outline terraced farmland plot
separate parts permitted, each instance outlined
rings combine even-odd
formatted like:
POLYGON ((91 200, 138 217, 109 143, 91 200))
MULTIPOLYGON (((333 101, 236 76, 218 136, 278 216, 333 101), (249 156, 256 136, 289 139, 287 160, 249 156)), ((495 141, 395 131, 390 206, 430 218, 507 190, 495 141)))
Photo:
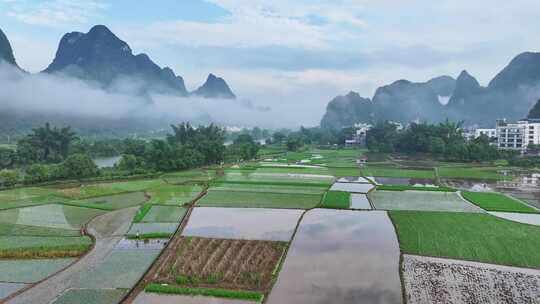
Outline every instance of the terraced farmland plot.
POLYGON ((297 173, 242 173, 231 170, 226 172, 224 176, 219 178, 220 181, 228 181, 253 182, 276 183, 281 183, 279 184, 288 183, 312 184, 321 185, 330 185, 334 182, 334 177, 330 175, 309 174, 297 173))
POLYGON ((173 206, 153 205, 150 210, 144 217, 141 222, 144 223, 150 223, 154 222, 165 223, 179 223, 186 213, 187 209, 180 207, 173 206))
POLYGON ((160 179, 150 179, 146 180, 137 180, 116 182, 102 183, 83 185, 79 187, 56 190, 67 197, 74 199, 82 199, 101 196, 108 196, 122 193, 142 191, 164 184, 164 181, 160 179))
POLYGON ((147 190, 148 196, 149 194, 151 198, 148 202, 152 204, 160 204, 181 205, 189 203, 199 196, 203 190, 203 187, 199 185, 175 185, 165 184, 158 187, 152 188, 147 190))
POLYGON ((329 188, 326 186, 304 185, 300 184, 296 185, 288 185, 257 183, 234 183, 231 182, 227 183, 217 183, 211 187, 211 190, 224 191, 234 191, 257 192, 286 193, 291 194, 312 194, 319 195, 324 193, 329 188))
POLYGON ((381 210, 405 210, 428 211, 441 211, 464 212, 484 212, 482 209, 462 199, 457 193, 451 192, 416 191, 380 191, 378 190, 369 194, 370 198, 375 208, 381 210))
POLYGON ((69 289, 53 302, 52 304, 71 304, 75 303, 94 304, 115 304, 120 302, 127 291, 119 289, 69 289))
POLYGON ((180 223, 133 223, 127 234, 130 237, 134 237, 138 234, 144 236, 144 235, 159 234, 165 236, 173 234, 176 230, 179 224, 180 223))
POLYGON ((478 206, 488 211, 512 212, 533 213, 540 213, 540 211, 529 206, 518 200, 506 195, 498 193, 490 192, 463 192, 463 197, 478 206))
POLYGON ((172 249, 179 254, 173 254, 155 278, 156 283, 166 283, 189 287, 201 287, 220 288, 237 290, 266 291, 271 288, 274 271, 286 248, 286 243, 265 241, 216 239, 189 237, 182 237, 181 241, 172 249))
POLYGON ((45 204, 52 203, 56 203, 61 202, 67 200, 58 194, 56 190, 44 188, 30 187, 28 188, 21 188, 9 190, 0 191, 0 210, 45 204))
POLYGON ((489 212, 489 214, 505 219, 521 223, 535 225, 539 225, 540 227, 540 214, 521 213, 509 212, 489 212))
POLYGON ((438 175, 442 178, 462 178, 482 180, 503 180, 509 178, 498 172, 500 169, 496 167, 438 167, 438 175))
POLYGON ((366 194, 370 191, 375 188, 375 186, 371 184, 351 183, 343 183, 337 182, 339 183, 334 183, 330 189, 332 191, 341 191, 353 193, 359 193, 366 194))
POLYGON ((216 170, 208 170, 196 169, 194 170, 185 171, 179 172, 169 173, 160 177, 168 183, 173 184, 177 184, 181 183, 199 181, 204 182, 212 180, 216 177, 216 170))
POLYGON ((115 195, 98 197, 80 200, 74 201, 70 201, 69 204, 84 206, 91 208, 103 208, 107 210, 114 210, 126 208, 135 206, 140 205, 145 202, 146 198, 143 192, 131 192, 129 193, 117 194, 115 195))
POLYGON ((476 303, 492 303, 496 304, 511 303, 524 304, 535 303, 540 297, 540 270, 528 269, 445 259, 407 255, 403 256, 403 274, 407 303, 413 304, 430 303, 453 303, 457 304, 476 303))
POLYGON ((385 167, 369 166, 361 169, 364 176, 394 177, 412 178, 429 179, 434 179, 435 175, 434 170, 405 169, 394 167, 385 167))
POLYGON ((270 208, 305 209, 309 209, 318 206, 323 195, 311 194, 277 193, 265 192, 230 191, 210 190, 207 195, 206 195, 197 202, 197 206, 206 207, 214 207, 257 208, 270 208))
POLYGON ((373 177, 372 179, 376 184, 381 185, 392 185, 413 186, 435 186, 435 180, 433 179, 411 178, 393 177, 373 177))
POLYGON ((73 263, 75 259, 67 258, 62 259, 48 259, 26 260, 0 260, 0 282, 23 283, 33 283, 39 281, 52 274, 64 268, 73 263))
POLYGON ((80 236, 80 230, 69 229, 55 228, 51 228, 35 226, 22 225, 14 224, 0 223, 0 236, 80 236))
POLYGON ((540 268, 540 226, 536 226, 518 223, 498 218, 488 214, 476 213, 436 212, 390 211, 390 215, 397 231, 402 252, 409 254, 443 257, 497 264, 534 268, 540 268))
POLYGON ((244 208, 210 208, 198 207, 193 210, 187 225, 184 229, 182 235, 212 238, 233 239, 269 240, 276 241, 289 241, 303 211, 299 210, 254 209, 244 208))
POLYGON ((131 289, 145 273, 161 250, 144 250, 136 249, 132 250, 128 249, 118 249, 113 251, 105 258, 106 259, 90 272, 81 273, 74 286, 77 288, 94 289, 126 288, 131 289))
POLYGON ((76 237, 65 237, 49 236, 45 237, 31 236, 0 236, 0 257, 6 258, 15 257, 22 257, 26 258, 39 257, 46 257, 51 254, 54 256, 60 255, 65 256, 77 256, 87 250, 91 246, 92 242, 90 238, 86 236, 76 237))
POLYGON ((44 205, 0 211, 0 223, 13 223, 18 225, 31 226, 37 226, 46 228, 69 229, 78 229, 95 216, 103 214, 103 212, 99 210, 54 204, 47 205, 44 205))

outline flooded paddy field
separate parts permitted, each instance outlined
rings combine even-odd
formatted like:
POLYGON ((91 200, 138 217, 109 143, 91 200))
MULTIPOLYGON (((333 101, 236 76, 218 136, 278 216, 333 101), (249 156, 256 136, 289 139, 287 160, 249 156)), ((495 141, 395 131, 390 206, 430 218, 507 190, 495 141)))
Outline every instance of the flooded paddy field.
POLYGON ((405 210, 428 211, 441 211, 464 212, 484 212, 482 209, 463 199, 456 192, 443 192, 421 191, 376 191, 369 194, 370 197, 375 209, 386 210, 405 210))
POLYGON ((493 303, 497 304, 510 303, 537 303, 540 298, 540 270, 511 267, 454 260, 410 255, 404 255, 402 267, 407 303, 415 304, 426 303, 453 303, 457 304, 476 303, 493 303))
POLYGON ((150 223, 154 222, 167 223, 176 223, 180 222, 185 215, 188 209, 181 207, 173 206, 153 205, 148 212, 141 221, 143 223, 150 223))
POLYGON ((540 214, 521 213, 509 212, 489 212, 489 214, 508 220, 526 224, 536 225, 540 225, 540 214))
POLYGON ((351 208, 354 209, 364 209, 368 210, 372 209, 370 202, 366 194, 351 194, 351 208))
POLYGON ((4 283, 0 282, 0 301, 15 293, 24 288, 28 286, 30 284, 20 283, 4 283))
POLYGON ((435 186, 436 182, 434 179, 411 178, 397 177, 373 177, 374 182, 379 185, 392 185, 415 186, 435 186))
POLYGON ((133 302, 135 304, 201 304, 250 304, 255 303, 252 301, 248 301, 225 299, 211 297, 193 296, 171 295, 160 294, 141 292, 133 302))
POLYGON ((338 182, 333 184, 330 190, 335 191, 341 191, 353 193, 359 193, 366 194, 370 191, 375 188, 375 186, 371 184, 353 183, 344 183, 338 182))
POLYGON ((289 241, 303 211, 299 210, 256 209, 242 208, 212 208, 198 207, 193 210, 189 221, 182 234, 184 236, 194 236, 211 238, 234 239, 268 240, 277 241, 289 241))
POLYGON ((335 179, 334 176, 326 174, 311 174, 300 172, 270 173, 256 173, 251 170, 245 171, 233 170, 225 171, 225 176, 219 178, 218 181, 245 182, 258 182, 271 183, 275 182, 284 183, 294 183, 323 185, 331 185, 335 179))
POLYGON ((164 184, 146 190, 146 194, 150 197, 148 203, 154 204, 158 204, 173 205, 180 206, 191 202, 200 195, 204 188, 203 186, 195 184, 186 184, 182 185, 170 184, 164 184))
POLYGON ((354 177, 342 177, 337 180, 337 182, 344 183, 355 183, 370 184, 371 182, 370 180, 364 177, 352 176, 354 177))
POLYGON ((392 224, 386 213, 381 211, 344 211, 321 209, 315 209, 307 212, 302 221, 290 248, 277 281, 266 302, 271 304, 292 303, 336 303, 401 303, 401 288, 399 274, 399 246, 392 224))
POLYGON ((54 300, 51 304, 70 304, 74 303, 97 304, 112 304, 119 303, 127 292, 126 290, 118 289, 67 289, 61 296, 54 300))

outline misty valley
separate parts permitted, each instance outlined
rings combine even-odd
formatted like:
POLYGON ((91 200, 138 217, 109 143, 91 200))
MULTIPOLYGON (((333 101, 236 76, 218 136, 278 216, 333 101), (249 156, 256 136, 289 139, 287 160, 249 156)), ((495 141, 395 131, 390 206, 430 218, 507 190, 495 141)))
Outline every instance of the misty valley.
POLYGON ((139 2, 96 0, 48 1, 0 1, 0 220, 0 303, 49 304, 234 304, 314 304, 540 303, 540 53, 533 37, 539 27, 537 2, 503 3, 452 1, 372 2, 360 1, 232 1, 211 0, 139 2))

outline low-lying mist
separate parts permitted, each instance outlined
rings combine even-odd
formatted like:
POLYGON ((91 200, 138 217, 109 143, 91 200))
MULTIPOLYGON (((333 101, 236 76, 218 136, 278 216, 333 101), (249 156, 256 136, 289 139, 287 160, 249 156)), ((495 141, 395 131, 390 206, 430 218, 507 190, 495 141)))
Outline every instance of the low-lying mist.
POLYGON ((53 117, 60 116, 74 118, 79 117, 84 120, 93 119, 143 121, 147 124, 167 126, 167 124, 188 121, 194 124, 204 124, 212 122, 222 125, 279 127, 279 123, 272 118, 272 108, 256 105, 247 99, 208 99, 196 97, 181 97, 170 94, 135 94, 141 91, 136 81, 131 81, 127 78, 117 82, 121 85, 105 89, 95 84, 75 78, 63 75, 39 74, 28 74, 20 71, 8 65, 2 64, 0 68, 0 112, 8 113, 49 115, 53 117))

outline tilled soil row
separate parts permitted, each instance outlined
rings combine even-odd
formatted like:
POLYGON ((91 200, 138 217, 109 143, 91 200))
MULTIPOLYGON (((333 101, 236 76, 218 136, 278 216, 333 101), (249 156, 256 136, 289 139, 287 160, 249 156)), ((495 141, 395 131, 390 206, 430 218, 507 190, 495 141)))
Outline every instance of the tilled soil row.
POLYGON ((179 237, 183 239, 173 247, 176 252, 176 260, 170 260, 154 278, 154 282, 176 284, 178 275, 191 281, 179 284, 194 287, 207 287, 261 291, 270 289, 272 282, 272 273, 279 261, 286 247, 286 243, 269 241, 239 240, 217 239, 190 237, 179 237))

